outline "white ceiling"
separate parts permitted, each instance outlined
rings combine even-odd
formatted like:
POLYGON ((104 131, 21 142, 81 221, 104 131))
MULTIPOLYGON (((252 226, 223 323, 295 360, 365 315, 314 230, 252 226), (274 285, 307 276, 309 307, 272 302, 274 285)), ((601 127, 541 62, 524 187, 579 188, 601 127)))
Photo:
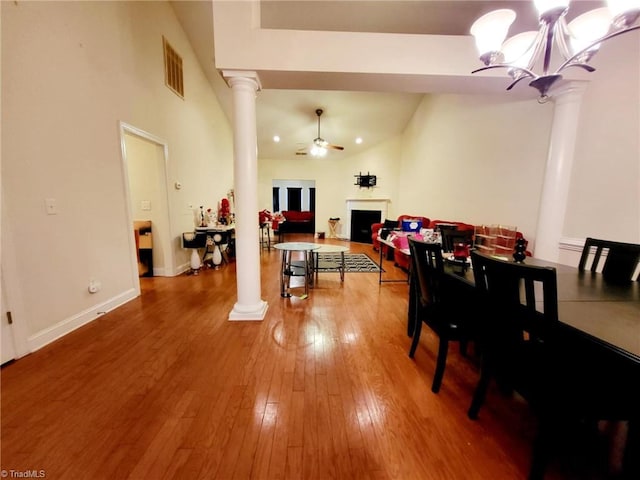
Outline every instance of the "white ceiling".
MULTIPOLYGON (((262 89, 257 98, 258 157, 267 158, 294 157, 297 150, 310 144, 317 135, 316 108, 322 108, 321 134, 328 142, 345 146, 344 152, 330 150, 329 155, 347 156, 363 151, 403 131, 422 98, 424 93, 381 93, 389 90, 381 84, 379 89, 369 83, 365 92, 322 90, 302 90, 303 86, 287 85, 285 89, 262 89), (353 142, 358 135, 364 139, 361 146, 353 142), (280 143, 274 143, 272 139, 277 133, 281 138, 280 143)), ((478 16, 497 8, 512 8, 519 14, 510 32, 517 32, 536 28, 537 18, 533 4, 530 0, 493 1, 471 0, 438 1, 432 0, 389 0, 379 1, 357 0, 261 0, 261 28, 279 29, 456 35, 467 35, 471 25, 478 16)), ((228 118, 233 118, 230 91, 214 65, 214 48, 211 0, 182 1, 174 0, 171 4, 193 47, 200 63, 212 85, 228 118)), ((603 5, 602 1, 573 0, 569 18, 589 9, 603 5)), ((479 63, 469 68, 480 67, 479 63)))

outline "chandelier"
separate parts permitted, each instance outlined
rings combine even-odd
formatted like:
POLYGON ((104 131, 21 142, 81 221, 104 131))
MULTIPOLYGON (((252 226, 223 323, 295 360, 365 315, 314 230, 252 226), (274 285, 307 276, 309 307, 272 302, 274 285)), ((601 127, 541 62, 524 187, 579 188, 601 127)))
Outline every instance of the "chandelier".
POLYGON ((570 0, 533 0, 539 14, 539 30, 520 33, 513 36, 505 41, 508 31, 516 16, 515 11, 508 9, 501 9, 490 12, 477 19, 472 26, 470 32, 474 37, 480 54, 480 60, 486 65, 471 73, 504 67, 513 81, 506 89, 511 90, 520 80, 531 79, 529 85, 540 92, 540 101, 547 101, 549 89, 562 77, 561 72, 570 67, 579 67, 591 73, 596 69, 588 64, 602 42, 627 32, 639 29, 640 0, 607 0, 608 7, 599 8, 586 12, 567 23, 566 17, 569 7, 570 0), (557 52, 562 58, 554 63, 560 64, 552 71, 552 52, 557 52), (539 74, 534 72, 535 67, 543 69, 539 74))

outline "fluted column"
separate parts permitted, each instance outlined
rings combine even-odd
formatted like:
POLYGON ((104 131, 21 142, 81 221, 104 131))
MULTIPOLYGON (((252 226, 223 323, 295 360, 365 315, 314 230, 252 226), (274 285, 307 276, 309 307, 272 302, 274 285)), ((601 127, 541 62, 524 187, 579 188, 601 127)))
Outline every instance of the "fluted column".
POLYGON ((539 258, 556 262, 559 258, 559 243, 563 230, 573 163, 580 110, 583 94, 586 89, 586 82, 571 81, 565 86, 552 92, 555 106, 549 147, 539 211, 534 251, 534 255, 539 258))
POLYGON ((256 72, 242 72, 226 71, 222 72, 232 90, 233 104, 234 164, 234 186, 236 218, 236 261, 237 283, 237 300, 229 316, 229 320, 263 320, 268 306, 261 298, 258 224, 257 220, 258 210, 258 197, 257 192, 258 182, 256 116, 256 92, 261 88, 256 72))

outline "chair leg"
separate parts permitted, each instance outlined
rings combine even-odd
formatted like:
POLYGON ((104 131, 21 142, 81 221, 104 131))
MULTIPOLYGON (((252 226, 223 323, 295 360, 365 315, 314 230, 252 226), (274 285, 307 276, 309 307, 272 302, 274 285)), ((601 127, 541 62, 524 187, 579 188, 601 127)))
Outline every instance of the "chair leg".
POLYGON ((432 385, 432 390, 434 393, 438 393, 441 386, 442 381, 446 365, 446 360, 447 358, 449 341, 441 337, 440 339, 435 373, 432 385))
POLYGON ((413 334, 412 343, 410 348, 409 357, 413 359, 417 346, 418 346, 421 333, 422 325, 422 319, 415 319, 415 326, 413 334))
POLYGON ((412 337, 416 328, 416 323, 421 321, 417 316, 418 305, 417 304, 417 295, 415 286, 415 282, 411 281, 409 287, 408 317, 407 322, 407 336, 412 337))
POLYGON ((468 411, 468 417, 473 420, 477 419, 480 408, 484 402, 490 381, 491 376, 486 365, 482 365, 481 368, 480 377, 473 396, 472 402, 468 411))
POLYGON ((549 444, 552 440, 553 436, 550 431, 551 426, 551 422, 543 417, 539 419, 538 430, 534 439, 533 443, 531 465, 528 477, 528 480, 543 480, 549 453, 549 444))
POLYGON ((460 343, 460 352, 462 356, 467 357, 468 355, 468 340, 460 340, 459 345, 460 343))

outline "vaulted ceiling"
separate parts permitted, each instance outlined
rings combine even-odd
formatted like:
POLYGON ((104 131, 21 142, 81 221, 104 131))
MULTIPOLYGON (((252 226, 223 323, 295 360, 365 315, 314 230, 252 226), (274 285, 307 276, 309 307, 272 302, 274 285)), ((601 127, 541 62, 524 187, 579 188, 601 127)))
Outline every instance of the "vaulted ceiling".
MULTIPOLYGON (((343 152, 332 150, 329 155, 347 156, 362 151, 403 131, 425 93, 388 92, 388 88, 379 88, 369 82, 364 91, 308 90, 303 86, 290 85, 285 89, 262 89, 257 98, 258 155, 262 158, 287 158, 295 156, 296 151, 310 144, 317 134, 316 107, 324 110, 321 122, 322 138, 345 147, 343 152), (362 145, 354 144, 355 137, 362 137, 362 145), (273 141, 273 135, 279 135, 281 140, 278 144, 273 141)), ((262 28, 296 30, 337 31, 447 35, 467 35, 474 20, 484 13, 499 8, 512 8, 519 14, 510 32, 517 32, 536 28, 537 18, 533 2, 521 0, 501 1, 462 0, 446 1, 424 0, 385 0, 381 1, 353 0, 332 1, 328 0, 262 0, 260 8, 260 24, 262 28)), ((230 91, 214 64, 214 46, 212 5, 210 0, 192 1, 171 1, 172 6, 192 45, 200 62, 214 89, 228 118, 232 116, 230 91)), ((604 5, 602 1, 574 1, 571 10, 571 17, 594 7, 604 5)), ((312 55, 323 55, 320 44, 312 55)), ((470 70, 479 66, 469 65, 470 70)))

